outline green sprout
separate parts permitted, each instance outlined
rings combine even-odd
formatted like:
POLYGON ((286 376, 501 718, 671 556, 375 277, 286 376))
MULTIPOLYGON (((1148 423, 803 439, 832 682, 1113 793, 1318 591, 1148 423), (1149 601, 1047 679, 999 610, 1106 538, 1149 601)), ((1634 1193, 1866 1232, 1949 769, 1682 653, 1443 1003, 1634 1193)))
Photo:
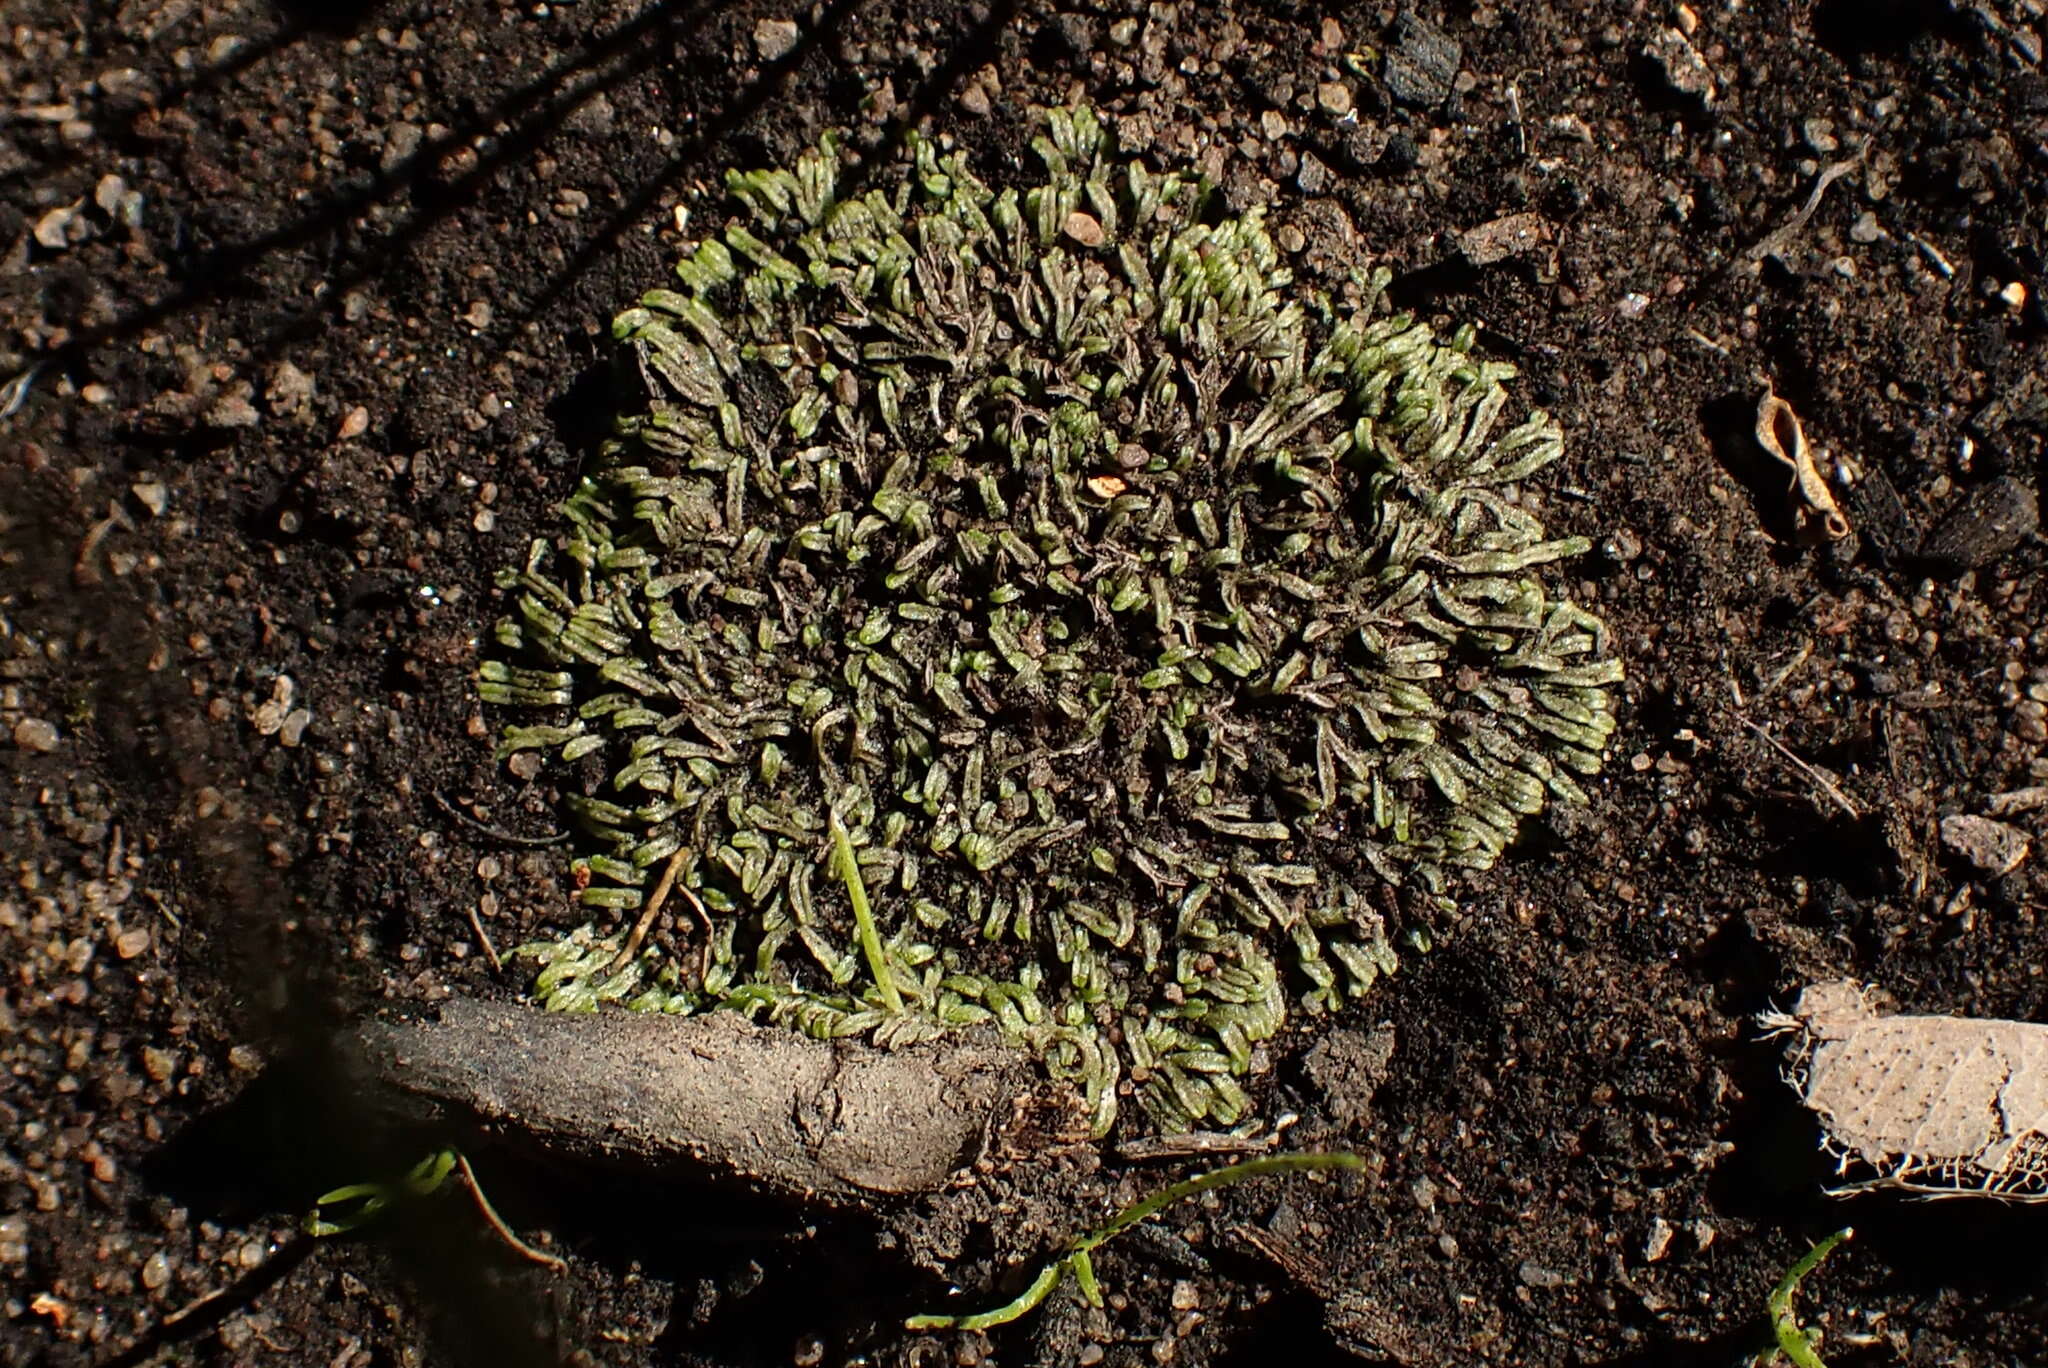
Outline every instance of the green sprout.
POLYGON ((844 827, 835 814, 828 819, 838 870, 846 886, 856 923, 857 937, 884 1004, 892 1015, 902 1013, 902 1003, 875 924, 856 856, 844 827))
POLYGON ((1425 949, 1461 875, 1486 870, 1546 801, 1581 801, 1614 729, 1611 687, 1621 676, 1599 619, 1547 588, 1544 575, 1587 543, 1547 536, 1522 483, 1562 454, 1559 426, 1539 410, 1510 422, 1509 367, 1382 305, 1383 270, 1337 301, 1296 285, 1256 207, 1234 212, 1205 182, 1119 155, 1112 130, 1083 108, 1046 110, 1033 184, 991 189, 960 154, 921 137, 851 193, 832 136, 793 165, 728 175, 737 214, 615 322, 644 394, 561 509, 566 527, 499 577, 511 606, 478 673, 482 700, 510 710, 499 753, 549 752, 586 845, 579 898, 594 924, 536 947, 538 997, 551 1009, 746 1010, 821 1037, 867 1035, 887 1045, 988 1022, 1077 1086, 1100 1134, 1128 1095, 1158 1132, 1240 1128, 1256 1121, 1244 1082, 1289 1017, 1338 1011, 1395 969, 1397 942, 1425 949), (674 956, 598 926, 635 910, 678 858, 677 881, 708 925, 707 944, 674 956))
POLYGON ((1799 1327, 1793 1308, 1794 1298, 1804 1279, 1816 1269, 1838 1245, 1853 1237, 1853 1228, 1845 1227, 1824 1238, 1792 1266, 1768 1298, 1767 1307, 1777 1341, 1777 1350, 1758 1360, 1759 1368, 1769 1368, 1781 1354, 1797 1368, 1826 1368, 1815 1347, 1818 1336, 1808 1334, 1799 1327))
POLYGON ((907 1330, 959 1329, 977 1331, 1012 1322, 1041 1304, 1066 1274, 1071 1274, 1084 1301, 1098 1309, 1104 1304, 1092 1265, 1092 1252, 1118 1234, 1138 1224, 1185 1197, 1267 1174, 1338 1168, 1356 1170, 1365 1166, 1358 1154, 1339 1152, 1281 1154, 1261 1157, 1197 1175, 1167 1187, 1123 1209, 1105 1225, 1073 1240, 1062 1254, 1047 1262, 1021 1293, 1010 1302, 985 1312, 965 1315, 921 1314, 906 1319, 907 1330))
POLYGON ((395 1181, 356 1183, 322 1193, 302 1224, 306 1234, 321 1238, 352 1234, 374 1224, 401 1203, 422 1199, 440 1192, 451 1173, 459 1170, 481 1217, 500 1239, 527 1260, 560 1270, 566 1267, 565 1261, 525 1242, 509 1227, 486 1196, 467 1157, 452 1146, 432 1152, 395 1181))

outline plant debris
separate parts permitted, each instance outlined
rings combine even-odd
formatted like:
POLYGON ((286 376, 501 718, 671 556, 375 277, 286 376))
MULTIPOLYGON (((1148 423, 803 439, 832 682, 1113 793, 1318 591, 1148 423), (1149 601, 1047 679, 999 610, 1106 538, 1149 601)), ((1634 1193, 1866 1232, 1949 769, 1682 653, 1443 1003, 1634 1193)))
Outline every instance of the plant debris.
POLYGON ((1758 1023, 1772 1034, 1792 1034, 1794 1047, 1785 1077, 1821 1121, 1824 1148, 1852 1180, 1831 1191, 1838 1194, 1888 1186, 1936 1196, 1989 1196, 2018 1201, 2048 1201, 2048 1025, 2002 1020, 1878 1014, 1862 986, 1844 980, 1805 988, 1792 1013, 1765 1013, 1758 1023))
POLYGON ((1944 514, 1920 545, 1920 558, 1931 572, 1944 576, 1955 576, 1989 563, 2013 551, 2039 529, 2039 499, 2032 488, 2012 476, 2000 476, 1969 492, 1944 514))
POLYGON ((1816 530, 1828 540, 1840 540, 1851 530, 1825 477, 1817 467, 1802 426, 1792 407, 1768 387, 1759 402, 1754 433, 1761 449, 1791 473, 1791 488, 1800 501, 1799 522, 1802 532, 1816 530))

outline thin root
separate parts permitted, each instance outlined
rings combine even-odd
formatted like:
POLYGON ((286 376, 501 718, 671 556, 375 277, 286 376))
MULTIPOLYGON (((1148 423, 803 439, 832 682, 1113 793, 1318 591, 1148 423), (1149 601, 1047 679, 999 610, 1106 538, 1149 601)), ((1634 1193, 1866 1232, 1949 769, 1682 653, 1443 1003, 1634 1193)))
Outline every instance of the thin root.
POLYGON ((454 1151, 457 1164, 460 1169, 480 1215, 500 1238, 525 1258, 558 1271, 566 1271, 568 1264, 561 1258, 539 1249, 520 1238, 502 1219, 484 1193, 466 1156, 459 1151, 454 1151))
MULTIPOLYGON (((686 852, 678 849, 669 859, 654 890, 622 947, 605 971, 607 975, 616 974, 637 956, 671 891, 676 887, 677 879, 686 852)), ((685 888, 684 892, 706 924, 708 950, 709 922, 696 898, 685 888)))
POLYGON ((436 804, 446 813, 460 822, 483 834, 508 845, 541 847, 560 844, 570 839, 570 832, 564 831, 543 836, 522 836, 491 825, 463 811, 439 791, 434 791, 431 795, 436 804))

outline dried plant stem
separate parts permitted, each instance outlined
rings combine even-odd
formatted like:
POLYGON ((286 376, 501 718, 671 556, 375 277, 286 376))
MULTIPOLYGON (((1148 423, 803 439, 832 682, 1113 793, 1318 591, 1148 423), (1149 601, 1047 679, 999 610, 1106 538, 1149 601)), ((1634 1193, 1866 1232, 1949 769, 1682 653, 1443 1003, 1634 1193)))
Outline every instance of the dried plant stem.
POLYGON ((1861 820, 1861 812, 1833 780, 1824 772, 1798 755, 1759 724, 1743 718, 1745 725, 1789 762, 1838 805, 1853 820, 1861 820))
POLYGON ((494 973, 502 972, 503 966, 502 961, 491 939, 482 924, 479 911, 475 902, 471 902, 467 909, 467 918, 482 950, 494 973))

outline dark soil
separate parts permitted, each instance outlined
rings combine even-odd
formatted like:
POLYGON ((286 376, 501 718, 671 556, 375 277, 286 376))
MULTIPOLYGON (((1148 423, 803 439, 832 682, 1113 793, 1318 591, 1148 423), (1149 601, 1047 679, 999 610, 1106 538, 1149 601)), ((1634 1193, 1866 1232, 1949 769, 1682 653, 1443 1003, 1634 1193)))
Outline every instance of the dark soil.
POLYGON ((409 1363, 1306 1363, 1729 1364, 1763 1345, 1765 1294, 1814 1237, 1849 1222, 1859 1230, 1801 1297, 1833 1365, 2048 1362, 2048 1228, 2041 1208, 1823 1197, 1815 1137, 1747 1018, 1813 980, 1857 976, 1913 1009, 2048 1021, 2048 810, 2011 815, 2038 849, 2000 878, 1943 847, 1939 820, 2048 778, 2048 599, 2039 540, 1995 533, 1974 511, 2039 491, 2047 466, 2048 96, 2039 1, 1534 9, 1098 3, 573 4, 11 0, 0 45, 0 378, 26 376, 0 426, 0 939, 0 1363, 409 1363), (1092 99, 1150 156, 1205 166, 1238 202, 1266 201, 1312 280, 1383 261, 1404 307, 1472 321, 1567 427, 1571 456, 1544 478, 1552 524, 1594 538, 1573 595, 1600 604, 1631 673, 1624 738, 1589 810, 1558 812, 1464 900, 1457 933, 1406 966, 1343 1037, 1282 1039, 1263 1106, 1300 1113, 1296 1142, 1358 1147, 1370 1179, 1257 1181, 1181 1209, 1103 1251, 1104 1311, 1068 1299, 992 1336, 912 1336, 892 1328, 959 1285, 976 1305, 1038 1253, 1175 1171, 1085 1153, 874 1221, 478 1153, 483 1179, 511 1223, 569 1258, 564 1275, 516 1260, 458 1202, 434 1203, 366 1238, 310 1242, 293 1230, 321 1190, 409 1165, 423 1141, 370 1127, 320 1059, 333 1025, 371 1001, 519 992, 490 956, 568 918, 561 850, 501 839, 555 830, 548 794, 494 769, 469 670, 496 609, 490 575, 547 524, 609 412, 607 319, 667 270, 682 205, 713 213, 723 167, 789 153, 828 127, 951 131, 997 176, 1020 155, 1030 104, 1092 99), (1766 379, 1854 478, 1845 541, 1802 544, 1785 482, 1745 437, 1766 379))

